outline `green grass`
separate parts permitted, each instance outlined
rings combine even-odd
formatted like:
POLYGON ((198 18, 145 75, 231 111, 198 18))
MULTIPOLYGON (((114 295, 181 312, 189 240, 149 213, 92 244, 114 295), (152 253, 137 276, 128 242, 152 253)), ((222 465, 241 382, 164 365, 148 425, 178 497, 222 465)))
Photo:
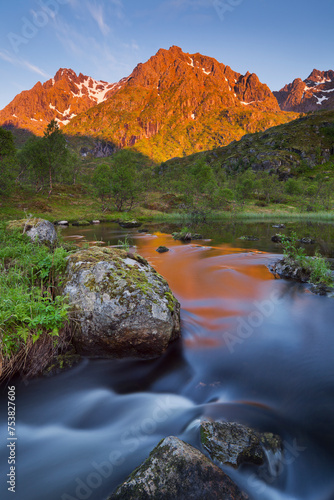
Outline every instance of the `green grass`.
MULTIPOLYGON (((141 204, 129 212, 103 211, 101 203, 96 197, 89 186, 77 185, 72 186, 62 185, 55 185, 52 195, 48 196, 47 191, 38 193, 28 189, 18 187, 8 197, 2 197, 0 205, 0 220, 12 220, 26 218, 27 214, 31 214, 35 217, 46 219, 52 222, 59 220, 66 220, 70 222, 87 220, 91 221, 96 219, 107 222, 129 219, 135 219, 141 221, 154 220, 164 222, 173 221, 186 223, 191 219, 190 210, 183 209, 173 206, 176 200, 177 204, 181 195, 154 191, 149 192, 141 204)), ((301 210, 296 199, 296 203, 282 204, 271 203, 263 207, 256 206, 254 200, 250 199, 245 201, 243 206, 235 202, 230 203, 227 210, 220 210, 204 209, 205 217, 207 221, 236 219, 241 220, 269 220, 273 218, 283 220, 307 220, 330 221, 334 220, 334 210, 308 212, 301 210)))
POLYGON ((333 280, 331 274, 331 270, 326 260, 317 252, 314 257, 306 256, 305 253, 305 249, 297 245, 298 240, 295 232, 292 232, 289 238, 281 234, 284 257, 285 261, 293 266, 304 270, 309 276, 309 281, 314 284, 319 284, 333 287, 333 280))
POLYGON ((68 252, 62 247, 51 249, 45 246, 32 243, 29 237, 22 234, 17 230, 7 230, 4 223, 0 223, 0 318, 1 352, 4 362, 4 369, 10 364, 17 355, 28 346, 32 347, 45 335, 51 337, 53 343, 57 344, 57 339, 68 318, 68 306, 64 297, 57 295, 65 268, 68 252))
MULTIPOLYGON (((206 219, 207 221, 230 220, 234 219, 251 221, 252 220, 275 221, 278 219, 283 222, 288 221, 309 220, 323 222, 330 222, 334 220, 334 211, 328 212, 291 212, 273 209, 273 210, 268 209, 264 212, 251 212, 245 211, 233 213, 234 212, 226 212, 222 211, 218 212, 209 212, 206 219)), ((177 212, 172 213, 158 214, 153 215, 152 219, 163 222, 189 222, 190 218, 189 214, 177 212)))
POLYGON ((249 219, 260 220, 269 220, 278 218, 283 221, 294 220, 310 220, 322 222, 323 221, 334 221, 334 211, 326 212, 322 211, 316 212, 292 212, 288 213, 287 211, 277 210, 273 210, 266 212, 242 212, 236 215, 237 218, 251 220, 249 219))

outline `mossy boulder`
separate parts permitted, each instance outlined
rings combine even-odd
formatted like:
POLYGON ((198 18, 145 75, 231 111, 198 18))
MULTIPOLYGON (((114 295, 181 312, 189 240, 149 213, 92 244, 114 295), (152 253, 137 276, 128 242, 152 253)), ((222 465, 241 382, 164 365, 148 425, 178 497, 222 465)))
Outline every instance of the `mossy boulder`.
POLYGON ((299 240, 301 242, 299 243, 308 244, 315 244, 316 242, 315 240, 310 237, 304 237, 299 240))
POLYGON ((168 248, 164 246, 160 246, 155 250, 159 253, 165 253, 169 251, 169 248, 168 248))
POLYGON ((232 500, 245 500, 249 497, 239 489, 225 473, 208 458, 195 448, 175 437, 171 436, 162 440, 151 453, 148 459, 134 471, 126 481, 118 487, 108 500, 142 500, 146 499, 159 500, 213 500, 217 499, 232 500))
POLYGON ((139 255, 130 253, 122 249, 91 247, 90 249, 80 250, 68 258, 67 277, 63 293, 68 296, 72 309, 74 333, 73 341, 79 353, 93 357, 128 356, 152 358, 161 354, 167 347, 169 343, 180 335, 180 306, 171 291, 166 281, 139 255))
POLYGON ((19 229, 33 240, 33 242, 46 244, 52 246, 56 243, 57 239, 57 233, 53 223, 50 222, 50 221, 38 218, 32 218, 28 219, 25 219, 10 221, 7 226, 7 229, 19 229))
POLYGON ((72 222, 72 226, 88 226, 92 224, 89 221, 85 220, 77 220, 79 221, 74 221, 72 222))
POLYGON ((256 465, 264 465, 266 462, 267 452, 280 453, 282 452, 283 445, 280 437, 271 433, 260 433, 239 423, 223 422, 203 421, 201 425, 201 440, 203 448, 208 452, 211 458, 221 463, 237 468, 243 463, 248 463, 256 465))
POLYGON ((141 226, 142 224, 142 223, 135 220, 122 220, 124 221, 120 221, 119 224, 122 228, 137 228, 141 226))
POLYGON ((246 241, 259 241, 259 238, 255 236, 242 236, 238 238, 238 239, 246 241))
POLYGON ((202 234, 192 233, 188 231, 180 231, 182 232, 178 232, 172 233, 172 235, 174 240, 178 240, 186 242, 187 241, 204 239, 203 238, 202 234))

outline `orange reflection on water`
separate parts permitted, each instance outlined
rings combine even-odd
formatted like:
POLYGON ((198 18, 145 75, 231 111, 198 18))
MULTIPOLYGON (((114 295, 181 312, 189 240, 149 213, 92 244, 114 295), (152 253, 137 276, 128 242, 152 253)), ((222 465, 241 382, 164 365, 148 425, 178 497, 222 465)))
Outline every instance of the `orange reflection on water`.
POLYGON ((139 251, 168 282, 173 292, 180 302, 183 310, 190 313, 187 322, 192 333, 188 330, 188 335, 184 340, 188 348, 197 349, 215 348, 227 343, 223 333, 229 330, 233 332, 235 328, 235 318, 249 314, 252 303, 266 298, 267 288, 263 285, 274 278, 265 265, 265 254, 247 251, 227 245, 215 247, 200 245, 196 243, 186 244, 175 240, 169 235, 158 233, 150 235, 140 238, 136 242, 139 251), (171 251, 161 254, 155 252, 159 246, 166 246, 171 251))
POLYGON ((194 336, 184 339, 184 343, 187 348, 197 349, 208 348, 212 349, 211 348, 219 346, 222 344, 222 339, 217 337, 201 337, 197 335, 194 335, 194 336))
POLYGON ((252 252, 246 252, 242 249, 225 246, 212 248, 194 244, 184 244, 165 234, 157 233, 155 237, 142 238, 137 241, 138 250, 168 282, 171 288, 178 298, 183 301, 187 310, 202 308, 200 313, 209 318, 217 314, 217 306, 220 301, 219 314, 227 316, 235 311, 223 310, 224 302, 234 299, 245 300, 254 300, 259 299, 262 293, 261 285, 263 281, 272 280, 273 276, 265 266, 258 260, 263 258, 261 254, 256 254, 252 252), (161 245, 171 248, 169 252, 161 254, 157 253, 156 248, 161 245), (210 304, 210 300, 214 303, 214 308, 210 304), (190 302, 196 305, 191 306, 190 302))

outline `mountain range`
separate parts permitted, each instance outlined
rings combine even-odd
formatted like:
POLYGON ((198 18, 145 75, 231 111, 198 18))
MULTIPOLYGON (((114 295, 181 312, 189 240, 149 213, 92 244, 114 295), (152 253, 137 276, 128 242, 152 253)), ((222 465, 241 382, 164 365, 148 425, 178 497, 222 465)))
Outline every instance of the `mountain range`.
POLYGON ((60 68, 54 77, 43 84, 39 81, 31 90, 20 92, 0 113, 0 124, 10 124, 15 127, 29 130, 37 135, 41 135, 50 121, 55 118, 61 126, 68 124, 74 117, 94 106, 107 99, 109 94, 117 85, 95 80, 90 77, 80 74, 77 76, 73 70, 60 68))
POLYGON ((299 78, 295 79, 292 83, 286 85, 279 92, 273 92, 282 110, 298 112, 302 113, 323 110, 329 110, 334 109, 334 71, 321 71, 314 69, 307 79, 303 81, 299 78))
POLYGON ((129 76, 116 83, 97 81, 90 77, 76 73, 70 69, 60 69, 53 78, 42 84, 38 82, 33 88, 18 95, 0 113, 0 125, 28 130, 40 136, 51 119, 56 118, 66 134, 92 137, 106 140, 118 147, 134 146, 138 150, 157 161, 163 161, 170 158, 226 145, 248 133, 262 131, 275 125, 286 123, 298 117, 300 112, 334 108, 334 72, 313 71, 308 79, 303 82, 299 78, 274 94, 254 73, 241 74, 208 56, 184 53, 179 47, 173 46, 169 50, 161 49, 145 63, 139 63, 129 76))

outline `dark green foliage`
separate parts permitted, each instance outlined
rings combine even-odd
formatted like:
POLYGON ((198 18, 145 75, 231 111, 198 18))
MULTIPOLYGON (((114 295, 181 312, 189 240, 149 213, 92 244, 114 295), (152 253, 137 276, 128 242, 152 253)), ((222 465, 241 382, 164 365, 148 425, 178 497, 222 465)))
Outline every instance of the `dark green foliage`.
POLYGON ((0 195, 8 195, 12 191, 15 178, 17 172, 15 158, 16 153, 16 149, 14 143, 14 139, 12 133, 0 127, 0 195))
POLYGON ((101 199, 103 206, 103 210, 111 207, 112 203, 118 211, 123 211, 130 210, 142 200, 144 192, 152 188, 152 172, 142 157, 142 155, 130 150, 122 150, 112 156, 107 163, 100 164, 95 170, 93 174, 92 181, 97 196, 101 199))
POLYGON ((70 178, 72 173, 75 182, 75 177, 78 166, 78 162, 68 150, 66 140, 56 121, 52 120, 47 127, 42 138, 33 137, 27 141, 19 154, 19 160, 21 167, 21 177, 24 182, 33 184, 37 191, 44 187, 47 183, 49 186, 49 194, 51 194, 53 187, 53 183, 56 181, 64 182, 70 178))
POLYGON ((285 235, 280 235, 285 259, 293 265, 306 271, 310 276, 309 281, 315 284, 320 284, 329 286, 333 286, 333 281, 330 268, 326 260, 317 252, 314 257, 306 256, 304 248, 298 246, 298 239, 296 233, 292 232, 288 239, 285 235))
POLYGON ((0 127, 0 162, 3 158, 8 157, 14 157, 16 153, 13 134, 9 131, 4 129, 5 128, 0 127))
POLYGON ((135 205, 139 199, 142 189, 140 176, 130 150, 124 150, 119 152, 113 157, 111 178, 112 186, 112 191, 115 205, 118 211, 131 210, 135 205))
POLYGON ((101 164, 95 169, 92 180, 93 185, 96 191, 96 193, 100 200, 101 200, 103 209, 107 208, 106 207, 106 202, 111 200, 113 183, 112 182, 112 173, 110 165, 106 164, 101 164))
POLYGON ((297 195, 302 194, 303 190, 303 188, 300 182, 296 179, 291 178, 287 180, 285 184, 285 192, 290 195, 297 195))
POLYGON ((67 162, 68 156, 68 152, 65 138, 60 129, 58 124, 56 120, 51 120, 46 129, 44 133, 43 142, 43 147, 45 155, 46 163, 48 169, 50 189, 49 195, 52 190, 53 175, 54 176, 57 169, 63 167, 67 162))
POLYGON ((4 224, 0 225, 0 330, 2 341, 1 353, 4 358, 10 358, 29 342, 33 344, 44 334, 48 334, 56 338, 68 318, 68 307, 64 298, 57 295, 57 290, 61 285, 61 281, 66 264, 66 258, 68 254, 61 246, 51 250, 45 246, 32 243, 30 239, 16 230, 6 230, 4 224))
POLYGON ((334 124, 331 124, 324 127, 321 127, 320 132, 325 135, 328 139, 333 141, 334 143, 334 124))
POLYGON ((8 196, 13 190, 16 176, 17 172, 16 163, 14 158, 6 157, 0 160, 0 195, 8 196))
POLYGON ((235 190, 237 199, 244 203, 248 199, 252 197, 255 187, 256 178, 257 178, 256 174, 250 169, 243 173, 238 176, 235 190))

